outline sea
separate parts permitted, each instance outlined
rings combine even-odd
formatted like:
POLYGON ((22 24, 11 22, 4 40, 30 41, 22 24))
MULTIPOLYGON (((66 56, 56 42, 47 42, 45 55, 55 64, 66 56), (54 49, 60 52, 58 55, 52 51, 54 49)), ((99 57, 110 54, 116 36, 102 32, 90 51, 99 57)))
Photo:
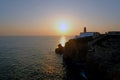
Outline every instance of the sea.
POLYGON ((0 80, 63 80, 66 75, 66 71, 63 65, 63 61, 62 56, 63 55, 55 54, 55 49, 60 42, 64 47, 65 42, 72 38, 72 36, 67 37, 63 36, 1 36, 0 39, 0 80))

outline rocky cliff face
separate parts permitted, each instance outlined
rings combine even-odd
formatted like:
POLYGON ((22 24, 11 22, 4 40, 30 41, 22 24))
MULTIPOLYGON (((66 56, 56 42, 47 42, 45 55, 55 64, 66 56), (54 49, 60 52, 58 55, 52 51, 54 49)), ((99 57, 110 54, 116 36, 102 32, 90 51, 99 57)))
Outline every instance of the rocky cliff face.
POLYGON ((94 71, 93 67, 94 68, 100 73, 104 75, 101 76, 104 77, 105 80, 120 80, 120 50, 119 52, 120 48, 120 36, 116 35, 118 36, 112 36, 108 35, 110 36, 104 36, 106 37, 102 38, 94 43, 93 45, 88 46, 88 42, 92 42, 91 41, 87 39, 83 40, 79 39, 81 40, 68 40, 70 41, 66 43, 65 48, 64 55, 63 55, 65 59, 67 59, 71 60, 75 62, 82 60, 86 62, 88 64, 88 72, 90 72, 89 70, 91 66, 94 71))
POLYGON ((88 49, 87 46, 87 41, 85 40, 78 40, 72 39, 68 41, 65 45, 65 47, 63 57, 66 59, 74 61, 84 60, 87 58, 85 58, 88 50, 86 49, 88 49))
POLYGON ((105 73, 104 76, 105 74, 106 78, 110 80, 110 79, 113 80, 120 80, 120 36, 106 36, 105 38, 100 40, 101 41, 96 42, 94 46, 91 46, 93 50, 92 52, 88 52, 87 57, 87 59, 86 57, 88 63, 92 63, 96 65, 97 68, 105 73))

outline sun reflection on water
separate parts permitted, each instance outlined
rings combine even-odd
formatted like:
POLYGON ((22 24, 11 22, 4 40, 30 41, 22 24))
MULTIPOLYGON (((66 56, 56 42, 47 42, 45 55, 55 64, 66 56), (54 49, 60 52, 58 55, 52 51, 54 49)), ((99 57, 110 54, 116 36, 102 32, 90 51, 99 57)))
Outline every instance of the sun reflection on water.
POLYGON ((60 39, 60 43, 64 48, 66 41, 66 37, 64 36, 63 35, 60 39))

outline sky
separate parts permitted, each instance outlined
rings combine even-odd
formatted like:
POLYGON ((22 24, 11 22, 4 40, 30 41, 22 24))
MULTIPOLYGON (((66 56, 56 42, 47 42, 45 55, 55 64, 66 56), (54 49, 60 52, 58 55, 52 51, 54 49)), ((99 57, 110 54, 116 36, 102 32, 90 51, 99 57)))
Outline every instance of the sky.
POLYGON ((59 30, 59 26, 64 24, 68 27, 67 28, 66 32, 63 33, 66 35, 76 35, 83 31, 83 27, 87 26, 87 31, 92 31, 99 32, 103 33, 109 31, 120 31, 120 0, 0 0, 0 36, 7 36, 11 35, 14 36, 20 35, 20 36, 24 35, 33 36, 56 35, 60 35, 64 34, 59 30))

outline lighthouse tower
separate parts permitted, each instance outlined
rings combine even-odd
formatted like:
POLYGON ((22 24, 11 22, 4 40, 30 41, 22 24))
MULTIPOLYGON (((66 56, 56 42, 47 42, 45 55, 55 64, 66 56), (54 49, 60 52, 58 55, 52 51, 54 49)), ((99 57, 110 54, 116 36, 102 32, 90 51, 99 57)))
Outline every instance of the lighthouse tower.
POLYGON ((84 33, 88 32, 87 31, 85 26, 84 29, 84 33))

